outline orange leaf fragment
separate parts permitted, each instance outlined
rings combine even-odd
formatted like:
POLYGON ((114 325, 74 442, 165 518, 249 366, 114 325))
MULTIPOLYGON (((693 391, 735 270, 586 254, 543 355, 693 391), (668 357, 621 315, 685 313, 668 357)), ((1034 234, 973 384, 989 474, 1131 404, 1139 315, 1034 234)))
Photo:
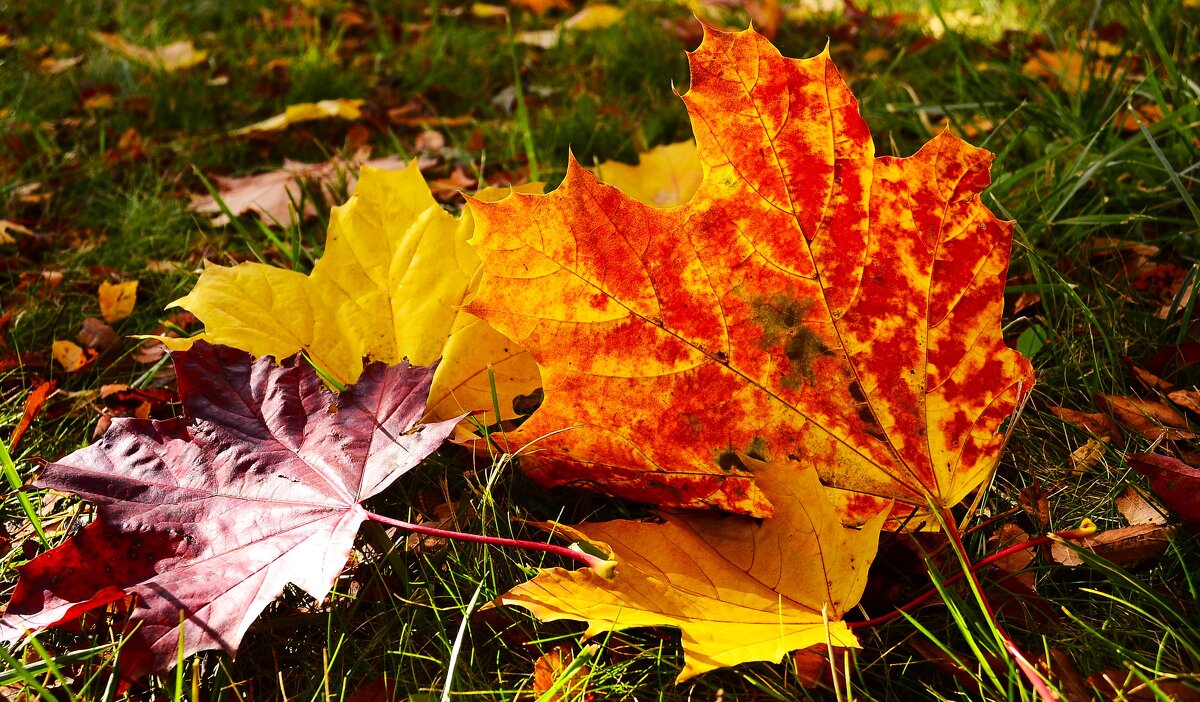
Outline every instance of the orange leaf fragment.
POLYGON ((690 56, 692 87, 685 96, 705 177, 689 203, 655 210, 604 184, 573 160, 561 188, 547 195, 514 194, 497 203, 470 202, 477 223, 473 243, 485 264, 479 293, 466 309, 527 348, 541 367, 546 401, 509 441, 515 445, 541 438, 522 466, 541 485, 594 485, 614 494, 668 506, 702 505, 763 517, 773 510, 736 452, 775 462, 791 459, 816 468, 825 484, 843 489, 843 516, 860 522, 892 499, 913 507, 955 505, 991 473, 1005 443, 999 427, 1034 381, 1030 363, 1005 345, 999 326, 1013 224, 998 220, 980 201, 993 155, 944 133, 908 158, 878 157, 856 100, 825 52, 806 60, 787 59, 753 30, 730 34, 707 29, 703 43, 690 56))
POLYGON ((100 284, 98 295, 100 310, 105 322, 112 323, 125 319, 132 313, 135 306, 138 284, 137 279, 118 283, 112 283, 105 281, 100 284))
POLYGON ((21 419, 8 441, 8 450, 15 453, 17 447, 23 435, 41 411, 49 397, 54 391, 57 385, 56 381, 40 381, 31 391, 24 401, 21 419))

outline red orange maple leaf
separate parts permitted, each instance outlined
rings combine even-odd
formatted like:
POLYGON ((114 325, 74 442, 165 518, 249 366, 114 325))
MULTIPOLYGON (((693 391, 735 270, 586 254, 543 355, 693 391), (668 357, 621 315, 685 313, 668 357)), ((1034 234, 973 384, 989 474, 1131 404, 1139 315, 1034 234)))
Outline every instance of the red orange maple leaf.
POLYGON ((844 490, 842 512, 850 520, 865 520, 891 499, 914 507, 954 505, 988 476, 1003 449, 999 426, 1033 382, 1030 363, 1005 345, 999 327, 1012 224, 1000 221, 979 201, 993 156, 945 132, 908 158, 878 157, 856 101, 826 53, 804 60, 787 59, 753 30, 730 34, 709 30, 691 57, 692 86, 683 97, 691 116, 705 178, 696 195, 683 206, 654 210, 605 185, 572 160, 562 187, 547 195, 514 194, 497 203, 470 202, 477 228, 473 241, 485 265, 479 293, 467 309, 528 349, 541 368, 546 400, 511 441, 542 440, 523 466, 542 485, 587 484, 614 494, 670 506, 708 506, 755 515, 769 515, 772 507, 737 458, 737 450, 771 463, 792 459, 816 468, 825 484, 844 490))

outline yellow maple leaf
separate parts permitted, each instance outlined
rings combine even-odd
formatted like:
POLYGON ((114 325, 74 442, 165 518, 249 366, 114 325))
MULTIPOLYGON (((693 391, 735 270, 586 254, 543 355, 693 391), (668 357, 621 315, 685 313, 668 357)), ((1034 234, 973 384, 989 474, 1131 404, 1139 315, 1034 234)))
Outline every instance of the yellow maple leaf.
MULTIPOLYGON (((468 411, 493 409, 488 367, 493 369, 503 418, 514 417, 513 400, 541 386, 536 366, 522 348, 459 307, 476 289, 479 260, 466 242, 474 226, 469 213, 458 220, 436 203, 415 164, 396 172, 363 167, 353 198, 332 212, 325 254, 309 275, 256 263, 207 267, 191 293, 171 303, 195 314, 205 325, 204 338, 213 343, 235 346, 258 356, 283 358, 303 350, 320 369, 342 384, 354 383, 362 371, 364 357, 395 364, 405 357, 418 366, 440 361, 429 397, 429 415, 442 420, 468 411)), ((189 345, 192 340, 162 339, 172 348, 189 345)))
POLYGON ((670 506, 704 506, 768 516, 772 506, 737 459, 738 450, 773 462, 791 458, 816 468, 825 484, 848 491, 841 499, 846 519, 858 520, 892 499, 910 508, 954 506, 991 474, 1005 441, 997 429, 1033 382, 1029 362, 1004 344, 999 325, 1013 224, 997 220, 977 196, 988 183, 992 155, 944 132, 908 158, 878 157, 856 100, 825 52, 807 60, 784 59, 766 39, 751 31, 729 34, 706 29, 704 41, 689 57, 693 83, 683 98, 690 112, 705 176, 696 194, 681 208, 652 209, 606 185, 573 161, 561 188, 547 195, 516 194, 496 203, 470 202, 477 221, 473 243, 484 262, 484 277, 469 310, 527 348, 541 367, 545 401, 509 440, 517 445, 543 437, 521 466, 542 485, 588 484, 625 497, 670 506))
POLYGON ((93 38, 113 51, 137 62, 169 72, 175 72, 198 65, 207 59, 207 51, 197 50, 190 40, 177 41, 151 49, 136 45, 114 34, 93 31, 93 38))
POLYGON ((752 661, 780 661, 788 652, 831 641, 833 646, 858 647, 857 639, 841 619, 861 598, 886 512, 880 512, 861 529, 845 528, 814 471, 795 467, 770 466, 742 457, 759 478, 759 485, 777 507, 775 515, 761 524, 749 518, 700 513, 680 513, 662 524, 622 521, 556 527, 560 535, 587 542, 607 552, 617 563, 615 576, 609 580, 592 570, 547 569, 501 596, 494 603, 523 606, 544 621, 566 619, 587 622, 585 637, 641 626, 675 626, 681 630, 685 661, 678 682, 712 669, 752 661))
POLYGON ((284 112, 247 126, 232 131, 231 135, 241 135, 258 132, 283 130, 292 125, 303 122, 327 119, 358 120, 362 114, 361 109, 364 99, 338 99, 324 100, 314 103, 301 103, 288 106, 284 112))
POLYGON ((133 280, 117 283, 112 283, 105 281, 100 284, 98 292, 98 300, 101 313, 106 322, 111 323, 127 318, 132 313, 135 306, 138 286, 138 280, 133 280))
POLYGON ((602 180, 641 202, 656 207, 673 207, 687 202, 698 188, 703 176, 694 141, 682 142, 656 147, 647 152, 639 154, 639 162, 636 166, 613 161, 607 161, 597 166, 596 173, 602 180))

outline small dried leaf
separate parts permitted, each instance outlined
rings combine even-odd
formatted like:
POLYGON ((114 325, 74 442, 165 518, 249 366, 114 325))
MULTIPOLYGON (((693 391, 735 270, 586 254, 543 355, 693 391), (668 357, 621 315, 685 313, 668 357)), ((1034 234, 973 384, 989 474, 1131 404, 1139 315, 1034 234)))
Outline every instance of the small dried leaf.
POLYGON ((175 72, 192 67, 206 60, 208 52, 196 49, 190 40, 173 42, 160 47, 149 49, 133 44, 114 34, 99 32, 94 32, 92 36, 111 50, 137 62, 169 72, 175 72))
POLYGON ((1128 487, 1121 497, 1116 498, 1116 506, 1118 510, 1125 518, 1129 525, 1134 526, 1149 524, 1154 525, 1162 525, 1167 523, 1166 517, 1146 500, 1141 494, 1132 487, 1128 487))
MULTIPOLYGON (((1119 566, 1130 566, 1163 553, 1166 549, 1174 532, 1171 527, 1152 524, 1141 524, 1102 532, 1075 542, 1078 546, 1087 549, 1119 566)), ((1051 544, 1051 557, 1058 563, 1069 566, 1083 565, 1084 561, 1068 546, 1058 542, 1051 544)))
POLYGON ((126 318, 132 314, 136 303, 138 284, 137 279, 118 283, 112 283, 105 281, 100 284, 98 295, 100 311, 105 321, 111 324, 126 318))
POLYGON ((22 410, 21 419, 8 440, 8 450, 15 453, 17 447, 23 435, 44 407, 46 402, 57 386, 56 380, 38 382, 26 397, 22 410))
POLYGON ((1097 465, 1103 458, 1107 442, 1103 439, 1089 438, 1086 443, 1073 451, 1070 456, 1073 474, 1082 475, 1097 465))
POLYGON ((362 115, 363 99, 338 99, 324 100, 314 103, 301 103, 288 106, 284 112, 234 131, 230 134, 237 136, 266 131, 280 131, 296 123, 329 119, 358 120, 362 115))
POLYGON ((55 360, 69 373, 80 372, 99 356, 96 350, 90 349, 85 349, 72 342, 64 340, 58 340, 53 343, 52 354, 55 360))
POLYGON ((104 350, 115 346, 119 340, 118 335, 108 323, 98 318, 88 317, 83 320, 80 330, 76 337, 77 341, 85 347, 100 350, 104 350))

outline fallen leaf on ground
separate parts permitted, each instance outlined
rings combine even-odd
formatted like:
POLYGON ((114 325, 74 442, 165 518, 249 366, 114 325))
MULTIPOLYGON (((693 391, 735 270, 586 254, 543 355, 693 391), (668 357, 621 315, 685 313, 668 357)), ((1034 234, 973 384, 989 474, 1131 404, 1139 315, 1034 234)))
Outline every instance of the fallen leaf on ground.
POLYGON ((569 10, 571 6, 567 0, 510 0, 510 4, 514 6, 523 7, 530 10, 539 15, 544 14, 551 9, 569 10))
MULTIPOLYGON (((1122 131, 1136 132, 1140 130, 1139 119, 1142 125, 1150 126, 1160 121, 1165 117, 1162 109, 1158 104, 1149 103, 1130 108, 1119 112, 1114 122, 1122 131)), ((1168 109, 1173 111, 1173 105, 1167 104, 1168 109)))
MULTIPOLYGON (((1036 573, 1028 569, 1036 557, 1033 547, 1017 551, 994 562, 995 567, 1014 578, 1020 583, 1031 590, 1036 591, 1036 573)), ((1006 523, 988 540, 989 550, 994 552, 1027 541, 1030 537, 1028 533, 1015 524, 1006 523)))
POLYGON ((1110 43, 1102 41, 1095 41, 1089 46, 1090 52, 1086 55, 1081 49, 1073 47, 1057 50, 1038 49, 1022 68, 1022 72, 1030 77, 1047 81, 1053 87, 1069 93, 1081 93, 1087 91, 1093 79, 1107 76, 1113 69, 1112 63, 1101 57, 1118 55, 1121 49, 1110 43))
POLYGON ((174 72, 192 67, 201 63, 207 59, 207 52, 196 49, 190 40, 176 41, 163 46, 150 49, 133 44, 114 34, 99 32, 93 32, 92 36, 99 42, 111 50, 139 63, 169 72, 174 72))
POLYGON ((1108 415, 1099 413, 1088 413, 1057 406, 1049 406, 1050 411, 1061 420, 1078 428, 1114 443, 1119 443, 1123 441, 1123 436, 1118 426, 1108 415))
POLYGON ((1120 424, 1144 437, 1147 441, 1172 440, 1180 440, 1200 438, 1200 433, 1193 432, 1184 417, 1176 410, 1163 403, 1136 398, 1096 393, 1095 398, 1098 405, 1114 417, 1120 424))
POLYGON ((1168 398, 1176 404, 1186 409, 1195 413, 1200 414, 1200 393, 1195 390, 1176 390, 1168 393, 1168 398))
POLYGON ((13 431, 8 441, 7 450, 15 455, 20 440, 44 407, 46 402, 57 386, 56 380, 38 382, 26 397, 22 409, 21 419, 13 431))
POLYGON ((1153 454, 1131 454, 1126 456, 1131 467, 1149 480, 1152 489, 1157 497, 1186 523, 1193 526, 1200 525, 1200 470, 1171 457, 1153 454))
POLYGON ((694 141, 688 141, 660 146, 640 154, 638 165, 629 165, 614 161, 607 161, 596 167, 596 175, 602 180, 642 203, 659 208, 672 207, 686 203, 696 191, 702 179, 702 172, 694 141))
POLYGON ((40 62, 39 67, 42 72, 51 75, 56 75, 66 71, 82 62, 84 56, 73 56, 75 57, 61 58, 47 57, 40 62))
MULTIPOLYGON (((191 293, 171 304, 193 312, 205 325, 205 339, 242 348, 258 356, 287 357, 302 349, 315 364, 340 383, 354 383, 366 358, 392 363, 406 357, 420 366, 440 359, 429 400, 431 416, 443 419, 471 410, 490 410, 493 404, 488 372, 492 368, 503 417, 513 417, 513 400, 540 387, 537 368, 524 350, 460 307, 475 291, 479 260, 466 241, 474 228, 469 212, 458 220, 434 201, 417 167, 396 171, 364 169, 352 199, 332 211, 325 253, 309 275, 256 263, 207 267, 191 293)), ((187 345, 188 341, 163 339, 169 346, 187 345)))
POLYGON ((1148 524, 1155 525, 1162 525, 1167 523, 1166 517, 1156 508, 1152 505, 1136 490, 1132 487, 1128 487, 1121 497, 1117 498, 1115 502, 1117 508, 1130 526, 1136 526, 1148 524))
POLYGON ((408 366, 371 365, 356 385, 337 397, 325 389, 313 369, 296 357, 279 366, 272 358, 256 361, 234 349, 199 344, 174 356, 186 417, 167 421, 116 419, 101 441, 46 467, 35 485, 76 494, 98 505, 98 518, 61 545, 26 564, 0 625, 1 638, 11 643, 27 632, 74 620, 86 612, 133 594, 138 598, 118 661, 129 677, 173 668, 178 656, 218 648, 232 655, 255 617, 291 582, 321 602, 347 561, 356 533, 367 513, 359 504, 417 465, 443 442, 456 422, 419 426, 433 369, 408 366), (180 643, 180 611, 184 616, 182 653, 180 643))
POLYGON ((84 319, 79 332, 76 337, 77 341, 86 348, 105 350, 118 344, 119 338, 117 334, 109 324, 98 318, 90 317, 84 319))
POLYGON ((589 485, 620 496, 667 506, 706 506, 766 517, 772 507, 740 464, 736 451, 780 463, 791 456, 818 470, 826 484, 851 492, 842 495, 846 517, 852 521, 895 499, 900 509, 955 505, 992 473, 1005 441, 998 428, 1034 381, 1029 362, 1005 345, 999 328, 1013 224, 997 220, 976 195, 988 184, 991 154, 943 133, 909 158, 878 157, 853 96, 825 53, 807 60, 785 60, 767 40, 749 30, 732 35, 706 30, 704 42, 691 54, 692 88, 685 94, 706 176, 690 202, 678 208, 652 209, 600 181, 573 160, 562 185, 549 195, 514 194, 496 203, 469 202, 476 219, 473 243, 485 265, 479 292, 466 309, 528 349, 541 369, 546 401, 508 440, 518 446, 539 439, 537 452, 523 457, 522 468, 541 485, 589 485))
POLYGON ((814 470, 768 465, 743 456, 776 507, 775 516, 760 523, 745 517, 700 512, 672 515, 664 524, 618 521, 555 527, 558 533, 572 539, 586 541, 617 560, 616 575, 610 580, 590 569, 570 571, 560 568, 547 569, 498 598, 496 604, 523 606, 544 622, 565 619, 588 623, 585 638, 634 627, 671 626, 681 629, 685 663, 677 683, 712 669, 750 661, 779 661, 790 652, 823 643, 858 648, 857 639, 841 618, 861 597, 886 512, 881 512, 861 529, 845 528, 814 470))
POLYGON ((604 4, 593 4, 585 7, 577 13, 563 21, 560 27, 543 30, 529 30, 517 32, 514 39, 519 43, 545 49, 550 49, 557 45, 561 39, 561 30, 580 31, 590 31, 607 28, 621 21, 624 15, 624 10, 615 6, 604 4))
POLYGON ((138 280, 133 280, 117 283, 104 281, 100 284, 98 294, 99 307, 104 320, 110 324, 126 318, 131 315, 135 306, 138 286, 138 280))
POLYGON ((1089 438, 1085 444, 1072 451, 1070 457, 1072 468, 1072 473, 1076 475, 1082 475, 1088 472, 1101 461, 1105 453, 1107 441, 1102 439, 1089 438))
POLYGON ((595 697, 592 693, 583 691, 590 673, 589 666, 583 666, 571 672, 569 678, 550 697, 543 697, 555 686, 576 657, 571 647, 559 645, 541 656, 535 661, 533 677, 533 691, 538 697, 539 702, 564 702, 568 700, 575 702, 590 702, 595 697))
POLYGON ((17 241, 14 235, 21 236, 36 236, 35 232, 28 228, 16 222, 9 220, 0 219, 0 244, 11 244, 17 241))
POLYGON ((618 7, 602 3, 594 3, 586 6, 563 22, 563 26, 569 29, 579 31, 588 31, 607 28, 621 21, 624 16, 624 10, 618 7))
POLYGON ((53 341, 52 354, 54 358, 65 371, 72 373, 81 371, 93 362, 98 356, 97 350, 85 349, 72 342, 64 340, 53 341))
POLYGON ((243 135, 258 132, 279 131, 297 123, 335 118, 352 121, 361 118, 364 99, 341 99, 324 100, 314 103, 301 103, 288 106, 284 112, 247 126, 231 131, 232 136, 243 135))
MULTIPOLYGON (((303 198, 302 182, 311 182, 327 201, 332 201, 335 187, 344 181, 348 194, 352 194, 357 180, 356 172, 363 166, 384 170, 401 170, 408 164, 397 155, 369 160, 369 149, 361 149, 349 160, 336 157, 324 163, 311 164, 285 160, 282 169, 261 174, 232 178, 217 177, 213 179, 221 199, 235 217, 252 211, 267 226, 286 226, 292 222, 296 203, 304 202, 303 218, 310 218, 317 215, 317 207, 311 198, 303 198)), ((210 223, 217 226, 228 224, 230 220, 212 195, 195 196, 190 206, 193 211, 215 214, 210 223)))
MULTIPOLYGON (((1121 567, 1130 566, 1163 553, 1169 544, 1174 531, 1171 527, 1152 524, 1138 525, 1108 530, 1073 542, 1076 546, 1090 551, 1121 567)), ((1054 561, 1063 565, 1072 566, 1082 565, 1085 561, 1068 545, 1055 541, 1051 546, 1051 556, 1054 561)))

